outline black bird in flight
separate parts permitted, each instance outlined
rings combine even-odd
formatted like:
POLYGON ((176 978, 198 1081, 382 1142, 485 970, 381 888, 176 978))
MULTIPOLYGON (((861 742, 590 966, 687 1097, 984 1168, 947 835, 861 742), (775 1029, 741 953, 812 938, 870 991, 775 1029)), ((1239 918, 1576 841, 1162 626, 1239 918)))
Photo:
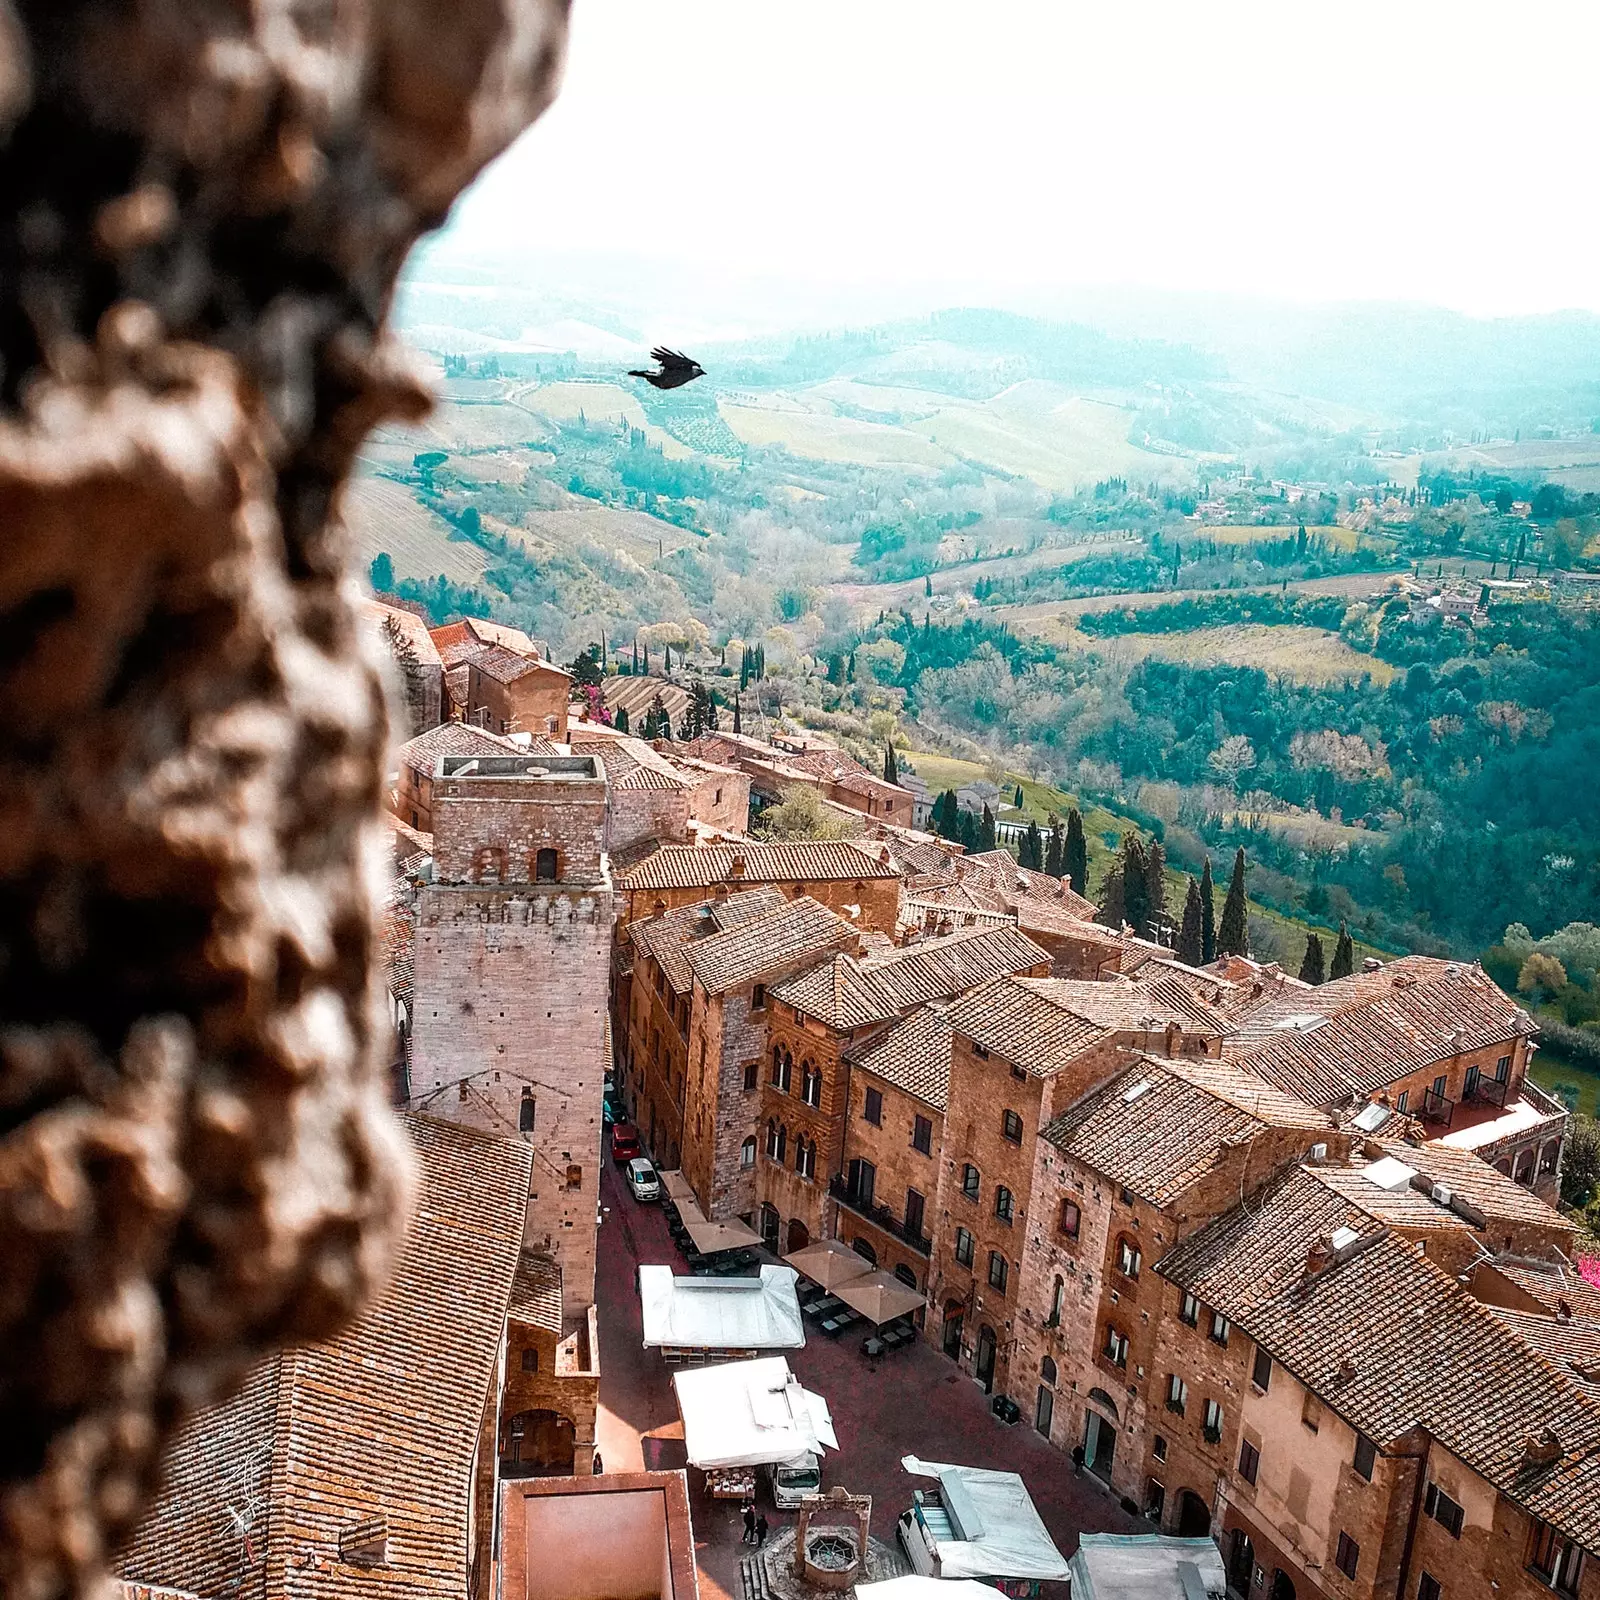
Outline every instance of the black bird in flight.
POLYGON ((684 385, 703 375, 704 370, 699 363, 684 355, 664 347, 657 347, 650 352, 652 359, 658 363, 659 371, 630 370, 628 375, 642 378, 657 389, 670 389, 684 385))

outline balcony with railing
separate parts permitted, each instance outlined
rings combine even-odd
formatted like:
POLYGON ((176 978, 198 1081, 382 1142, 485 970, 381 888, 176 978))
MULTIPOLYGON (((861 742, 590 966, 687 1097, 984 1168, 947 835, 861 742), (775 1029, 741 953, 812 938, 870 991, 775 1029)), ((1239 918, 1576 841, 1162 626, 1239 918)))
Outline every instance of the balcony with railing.
POLYGON ((1469 1075, 1463 1098, 1469 1103, 1504 1108, 1511 1090, 1510 1078, 1500 1079, 1469 1075))
POLYGON ((829 1182, 829 1194, 839 1203, 924 1256, 931 1256, 932 1241, 918 1230, 910 1227, 887 1207, 853 1189, 844 1175, 836 1174, 829 1182))
POLYGON ((1437 1123, 1449 1128, 1453 1119, 1456 1104, 1441 1091, 1430 1087, 1423 1094, 1420 1110, 1422 1121, 1437 1123))

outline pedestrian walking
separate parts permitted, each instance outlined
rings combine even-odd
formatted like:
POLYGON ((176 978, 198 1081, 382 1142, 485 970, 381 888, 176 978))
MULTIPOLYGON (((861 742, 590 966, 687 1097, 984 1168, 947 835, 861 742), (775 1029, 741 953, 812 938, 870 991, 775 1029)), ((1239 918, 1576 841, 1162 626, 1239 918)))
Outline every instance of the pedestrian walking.
POLYGON ((594 1476, 600 1476, 604 1473, 602 1458, 600 1451, 596 1450, 593 1455, 592 1472, 594 1476))
POLYGON ((747 1500, 743 1507, 743 1516, 744 1532, 742 1542, 747 1543, 755 1542, 757 1522, 753 1502, 747 1500))
POLYGON ((1081 1444, 1073 1446, 1072 1457, 1075 1476, 1081 1475, 1085 1460, 1085 1452, 1083 1446, 1081 1444))
POLYGON ((760 1513, 756 1520, 756 1542, 758 1547, 764 1546, 768 1532, 768 1521, 764 1513, 760 1513))

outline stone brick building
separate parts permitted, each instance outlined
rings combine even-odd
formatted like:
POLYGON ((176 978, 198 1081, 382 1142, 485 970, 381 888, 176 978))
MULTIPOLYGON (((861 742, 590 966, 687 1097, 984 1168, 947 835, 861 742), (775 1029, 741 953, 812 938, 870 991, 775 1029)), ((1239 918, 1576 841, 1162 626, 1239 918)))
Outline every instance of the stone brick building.
POLYGON ((1043 1436, 1065 1451, 1082 1446, 1088 1467, 1121 1497, 1140 1499, 1150 1430, 1162 1422, 1155 1350, 1165 1320, 1183 1312, 1176 1299, 1163 1305, 1164 1285, 1152 1266, 1175 1242, 1251 1195, 1289 1164, 1315 1150, 1322 1159, 1341 1159, 1350 1144, 1329 1115, 1268 1087, 1237 1068, 1209 1057, 1160 1059, 1136 1054, 1112 1077, 1047 1123, 1033 1148, 1034 1172, 1012 1323, 1015 1348, 1007 1370, 1007 1390, 1043 1436))
POLYGON ((1537 1027, 1528 1013, 1474 966, 1413 955, 1312 989, 1289 990, 1251 1011, 1227 1046, 1229 1056, 1247 1064, 1251 1072, 1315 1105, 1359 1110, 1368 1101, 1377 1107, 1371 1131, 1378 1131, 1385 1115, 1419 1121, 1429 1138, 1474 1153, 1550 1200, 1559 1193, 1559 1166, 1567 1114, 1564 1107, 1526 1079, 1537 1027))
MULTIPOLYGON (((933 1188, 898 1187, 891 1166, 884 1171, 881 1194, 873 1159, 862 1153, 847 1157, 846 1144, 858 1100, 851 1083, 850 1053, 920 1006, 964 994, 1003 974, 1043 974, 1049 969, 1045 953, 1010 926, 997 926, 919 942, 882 953, 838 956, 771 990, 768 1049, 763 1078, 757 1190, 762 1234, 778 1248, 792 1251, 817 1236, 834 1234, 834 1208, 840 1206, 915 1245, 924 1241, 923 1218, 897 1210, 901 1196, 918 1193, 931 1204, 933 1188)), ((916 1272, 916 1287, 925 1286, 925 1260, 916 1272)))
POLYGON ((1570 1355, 1573 1342, 1557 1323, 1542 1349, 1515 1320, 1480 1303, 1453 1277, 1311 1170, 1289 1171, 1260 1196, 1187 1238, 1157 1264, 1158 1274, 1200 1308, 1197 1329, 1171 1320, 1158 1347, 1157 1390, 1184 1382, 1183 1406, 1164 1415, 1159 1481, 1163 1523, 1189 1533, 1211 1531, 1221 1544, 1234 1591, 1250 1600, 1391 1600, 1559 1594, 1590 1600, 1600 1591, 1600 1404, 1581 1364, 1553 1361, 1546 1350, 1570 1355), (1222 1317, 1231 1334, 1225 1352, 1203 1350, 1211 1317, 1222 1317))
POLYGON ((790 899, 809 895, 861 928, 894 937, 898 923, 900 880, 884 846, 864 846, 850 840, 769 842, 750 840, 734 845, 667 845, 618 875, 619 925, 721 895, 764 885, 780 888, 790 899))
POLYGON ((813 788, 823 800, 876 822, 909 829, 915 825, 915 797, 910 790, 886 781, 843 751, 800 736, 769 744, 748 735, 720 732, 704 736, 687 746, 693 754, 723 765, 741 768, 750 778, 753 791, 765 804, 781 801, 786 792, 798 786, 813 788))
POLYGON ((748 822, 749 777, 740 771, 681 756, 670 749, 659 751, 643 741, 580 721, 571 725, 569 736, 573 752, 596 755, 606 769, 610 800, 608 847, 615 857, 654 843, 690 842, 691 824, 718 831, 741 833, 748 822))
MULTIPOLYGON (((395 754, 395 778, 390 806, 394 814, 412 828, 431 835, 433 829, 433 784, 441 756, 499 756, 531 753, 508 738, 461 722, 445 722, 405 742, 395 754)), ((538 741, 541 753, 553 749, 543 741, 538 741)))
POLYGON ((548 649, 517 627, 480 618, 464 618, 428 631, 443 666, 446 717, 461 721, 466 717, 469 699, 469 663, 490 648, 498 646, 529 659, 549 659, 548 649))
POLYGON ((490 645, 467 658, 467 684, 463 720, 502 734, 525 732, 559 743, 566 742, 572 676, 548 661, 519 654, 501 645, 490 645))
POLYGON ((928 1330, 941 1347, 989 1387, 1004 1387, 1017 1336, 1015 1324, 1038 1133, 1056 1114, 1122 1068, 1127 1050, 1176 1056, 1216 1056, 1228 1027, 1219 1015, 1170 977, 1139 983, 1003 978, 952 1005, 946 1013, 954 1031, 929 1299, 937 1312, 928 1330))
POLYGON ((593 1464, 600 1371, 597 1309, 592 1305, 574 1316, 563 1311, 563 1275, 557 1262, 540 1252, 522 1251, 508 1306, 506 1372, 499 1412, 498 1456, 502 1478, 551 1474, 588 1476, 593 1464))
POLYGON ((433 879, 418 891, 413 955, 410 1084, 412 1107, 524 1141, 534 1151, 525 1243, 560 1263, 565 1312, 578 1315, 592 1303, 604 1076, 607 1066, 607 988, 613 903, 605 849, 606 783, 590 756, 534 755, 441 758, 433 793, 433 879))

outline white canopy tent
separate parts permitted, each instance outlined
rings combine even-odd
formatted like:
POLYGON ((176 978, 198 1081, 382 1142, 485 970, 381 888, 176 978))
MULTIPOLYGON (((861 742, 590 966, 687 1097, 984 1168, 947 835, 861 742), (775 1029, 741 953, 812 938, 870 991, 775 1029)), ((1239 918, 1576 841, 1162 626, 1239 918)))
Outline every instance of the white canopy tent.
POLYGON ((641 1265, 638 1271, 645 1346, 694 1350, 779 1350, 803 1348, 805 1335, 795 1287, 797 1275, 791 1267, 764 1264, 759 1277, 707 1278, 676 1276, 667 1265, 641 1265))
POLYGON ((966 1579, 938 1579, 911 1574, 874 1583, 860 1583, 855 1586, 856 1600, 1006 1600, 1001 1591, 989 1585, 966 1579))
POLYGON ((921 1495, 910 1514, 929 1549, 936 1575, 941 1578, 1000 1578, 1058 1580, 1067 1577, 1069 1569, 1043 1523, 1019 1474, 929 1462, 907 1455, 901 1463, 911 1475, 937 1479, 938 1495, 921 1495))
POLYGON ((697 1250, 704 1254, 745 1246, 759 1246, 762 1242, 760 1235, 736 1218, 724 1220, 711 1220, 706 1218, 690 1185, 679 1168, 658 1173, 667 1197, 672 1201, 684 1226, 697 1250))
POLYGON ((809 1452, 820 1456, 824 1447, 839 1448, 826 1400, 801 1386, 782 1356, 676 1371, 673 1382, 683 1423, 687 1458, 691 1465, 707 1470, 789 1462, 809 1452))
POLYGON ((1210 1538, 1183 1538, 1161 1535, 1109 1535, 1084 1533, 1069 1566, 1073 1600, 1220 1600, 1226 1593, 1226 1574, 1218 1547, 1210 1538))

